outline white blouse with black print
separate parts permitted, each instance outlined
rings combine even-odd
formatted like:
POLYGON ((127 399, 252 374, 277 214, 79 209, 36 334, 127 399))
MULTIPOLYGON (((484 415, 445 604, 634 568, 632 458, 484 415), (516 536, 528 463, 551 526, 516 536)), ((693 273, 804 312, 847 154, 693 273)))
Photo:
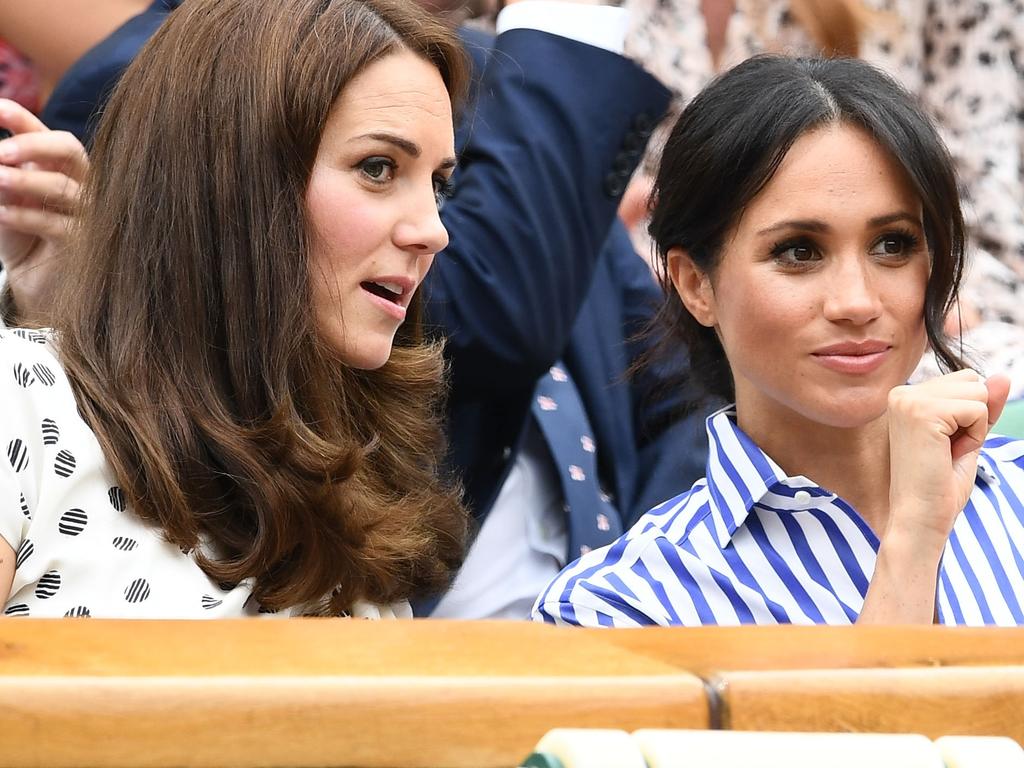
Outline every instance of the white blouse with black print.
MULTIPOLYGON (((5 616, 136 618, 229 618, 247 616, 283 616, 299 614, 298 609, 273 613, 263 610, 253 596, 251 578, 234 585, 218 584, 205 574, 191 554, 166 541, 159 528, 133 515, 94 434, 79 413, 71 386, 52 348, 50 332, 0 327, 0 397, 3 403, 0 440, 0 535, 16 553, 16 568, 10 596, 1 608, 5 616)), ((408 602, 385 606, 360 603, 350 613, 357 618, 412 617, 408 602)))

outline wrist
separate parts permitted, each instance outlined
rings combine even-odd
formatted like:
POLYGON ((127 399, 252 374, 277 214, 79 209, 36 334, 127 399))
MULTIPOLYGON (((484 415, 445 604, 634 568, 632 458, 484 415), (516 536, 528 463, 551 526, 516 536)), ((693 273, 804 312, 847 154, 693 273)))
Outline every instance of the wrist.
POLYGON ((936 532, 923 530, 919 527, 911 529, 890 522, 882 536, 876 560, 876 571, 881 567, 896 578, 911 578, 916 574, 926 573, 934 576, 944 551, 948 535, 943 535, 936 532))

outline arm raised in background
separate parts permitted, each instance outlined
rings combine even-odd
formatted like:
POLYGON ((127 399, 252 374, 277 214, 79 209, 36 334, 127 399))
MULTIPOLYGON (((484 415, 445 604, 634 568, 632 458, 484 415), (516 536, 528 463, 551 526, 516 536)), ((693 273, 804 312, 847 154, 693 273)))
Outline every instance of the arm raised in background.
POLYGON ((48 93, 64 73, 78 58, 130 18, 142 12, 150 4, 150 0, 33 0, 27 1, 10 0, 0 4, 0 36, 33 61, 39 75, 44 95, 48 93))

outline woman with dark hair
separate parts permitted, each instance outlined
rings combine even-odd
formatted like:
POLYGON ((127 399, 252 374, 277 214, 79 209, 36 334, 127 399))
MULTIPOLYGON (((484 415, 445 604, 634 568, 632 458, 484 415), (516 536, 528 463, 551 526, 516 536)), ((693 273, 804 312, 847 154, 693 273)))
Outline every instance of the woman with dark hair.
POLYGON ((766 57, 751 59, 716 80, 690 103, 671 132, 657 176, 650 232, 659 250, 669 342, 686 344, 691 356, 691 385, 734 404, 708 418, 710 448, 706 476, 689 491, 651 510, 620 540, 569 565, 538 599, 534 616, 550 622, 588 625, 884 622, 889 623, 1024 624, 1024 442, 986 437, 1008 394, 1006 377, 983 378, 968 368, 943 334, 943 318, 955 299, 963 264, 964 230, 952 163, 935 131, 908 94, 884 74, 856 60, 802 60, 766 57), (904 385, 929 344, 951 373, 917 386, 904 385))
POLYGON ((437 475, 441 438, 436 416, 442 377, 441 349, 421 340, 416 290, 447 237, 437 213, 454 165, 452 105, 465 88, 466 72, 459 43, 446 28, 400 0, 280 0, 192 0, 172 15, 125 74, 105 112, 94 147, 82 221, 56 307, 55 334, 4 330, 0 350, 5 415, 0 428, 6 459, 0 462, 0 600, 11 615, 161 617, 235 616, 269 612, 375 615, 408 614, 408 598, 442 590, 461 561, 466 524, 456 485, 437 475))
MULTIPOLYGON (((889 73, 911 92, 937 125, 957 168, 966 221, 968 267, 961 288, 961 299, 949 319, 949 326, 990 370, 1008 373, 1011 379, 1011 398, 1024 398, 1024 205, 1024 88, 1024 4, 1013 0, 947 0, 941 3, 918 0, 622 0, 637 20, 627 41, 627 51, 665 81, 683 106, 715 75, 755 54, 770 53, 804 56, 857 56, 889 73)), ((649 176, 641 174, 629 193, 626 209, 632 221, 644 217, 649 176)), ((926 355, 914 379, 923 379, 940 373, 933 355, 926 355)), ((655 161, 663 140, 660 130, 648 154, 655 161)), ((645 241, 640 252, 652 250, 645 241)))

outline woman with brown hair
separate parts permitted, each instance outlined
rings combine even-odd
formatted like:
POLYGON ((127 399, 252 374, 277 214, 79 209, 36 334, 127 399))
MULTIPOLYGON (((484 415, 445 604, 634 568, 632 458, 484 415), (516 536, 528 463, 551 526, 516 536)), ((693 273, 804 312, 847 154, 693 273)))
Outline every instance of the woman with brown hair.
POLYGON ((455 37, 428 16, 396 0, 290 0, 256 4, 239 0, 193 0, 174 13, 128 70, 108 106, 94 146, 83 217, 56 312, 55 334, 5 330, 0 343, 0 381, 8 408, 0 428, 7 459, 0 462, 0 596, 8 614, 149 617, 231 616, 270 612, 376 615, 408 614, 408 598, 442 589, 461 560, 466 525, 456 486, 436 473, 441 437, 435 414, 443 376, 440 349, 421 340, 416 290, 447 237, 437 213, 453 168, 452 104, 465 88, 466 69, 455 37))

